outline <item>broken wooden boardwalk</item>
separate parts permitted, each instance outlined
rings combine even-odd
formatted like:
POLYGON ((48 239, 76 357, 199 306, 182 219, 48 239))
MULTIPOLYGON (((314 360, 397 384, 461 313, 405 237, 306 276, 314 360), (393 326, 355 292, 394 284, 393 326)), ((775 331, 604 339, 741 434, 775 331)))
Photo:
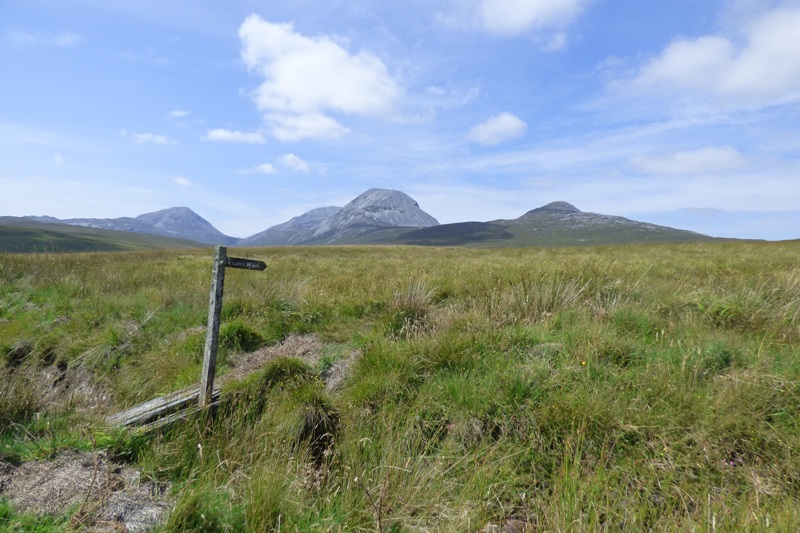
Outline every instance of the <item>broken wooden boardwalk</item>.
MULTIPOLYGON (((142 403, 122 412, 107 417, 106 421, 110 426, 121 427, 142 426, 148 429, 154 429, 168 424, 177 420, 186 418, 190 414, 199 411, 198 402, 200 387, 194 386, 142 403)), ((218 404, 220 393, 219 389, 214 389, 212 396, 212 408, 218 404)))

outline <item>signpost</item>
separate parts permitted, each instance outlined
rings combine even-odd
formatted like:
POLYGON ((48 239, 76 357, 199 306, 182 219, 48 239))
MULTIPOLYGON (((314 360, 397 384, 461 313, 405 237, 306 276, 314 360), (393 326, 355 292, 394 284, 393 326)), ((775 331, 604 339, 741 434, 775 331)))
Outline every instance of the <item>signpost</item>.
POLYGON ((266 263, 262 261, 231 257, 226 257, 226 265, 227 267, 244 269, 262 271, 266 269, 266 263))
POLYGON ((215 249, 209 307, 208 322, 199 395, 199 408, 205 408, 210 404, 213 393, 213 385, 215 374, 216 360, 224 284, 225 272, 225 267, 262 271, 266 269, 266 264, 262 261, 227 256, 227 248, 219 244, 215 249))

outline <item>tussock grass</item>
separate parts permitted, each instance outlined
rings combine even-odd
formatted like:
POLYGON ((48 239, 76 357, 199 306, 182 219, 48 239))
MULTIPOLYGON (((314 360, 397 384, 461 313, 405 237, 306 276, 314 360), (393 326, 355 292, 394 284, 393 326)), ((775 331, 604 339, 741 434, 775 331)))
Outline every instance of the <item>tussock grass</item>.
POLYGON ((14 424, 27 421, 35 415, 41 408, 40 398, 36 394, 36 390, 31 381, 30 377, 24 373, 5 371, 0 372, 0 432, 14 424))
MULTIPOLYGON (((114 453, 136 461, 151 476, 176 481, 179 500, 166 531, 336 531, 645 530, 793 530, 800 527, 800 276, 798 243, 710 243, 702 244, 484 250, 444 248, 292 248, 245 250, 240 253, 268 261, 266 273, 228 271, 219 372, 232 354, 277 342, 290 333, 309 333, 362 353, 342 387, 327 393, 316 369, 290 359, 277 359, 244 381, 227 384, 217 420, 192 420, 146 440, 113 438, 114 453)), ((110 392, 108 409, 121 408, 192 383, 199 377, 210 276, 210 251, 46 256, 1 256, 0 268, 0 358, 3 372, 28 376, 60 365, 87 370, 110 392)), ((29 430, 2 433, 0 446, 17 451, 20 440, 47 450, 47 422, 78 420, 68 407, 52 414, 23 379, 0 384, 0 417, 29 430)), ((61 422, 56 431, 69 435, 69 426, 61 422)))

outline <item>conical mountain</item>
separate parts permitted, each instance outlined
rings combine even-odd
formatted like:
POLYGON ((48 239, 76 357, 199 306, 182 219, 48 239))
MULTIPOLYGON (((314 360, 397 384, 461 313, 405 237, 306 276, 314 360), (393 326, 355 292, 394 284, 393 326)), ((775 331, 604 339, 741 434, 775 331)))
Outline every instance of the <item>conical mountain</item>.
POLYGON ((438 221, 420 208, 417 202, 402 191, 374 188, 366 191, 341 208, 336 207, 318 208, 245 239, 239 243, 244 246, 267 245, 283 246, 288 245, 314 245, 382 242, 391 236, 410 229, 423 228, 438 225, 438 221))
POLYGON ((187 207, 174 207, 140 215, 135 219, 170 235, 209 244, 236 244, 239 239, 225 235, 218 230, 206 220, 187 207))
POLYGON ((345 237, 350 238, 386 228, 421 228, 439 225, 438 221, 420 208, 418 203, 405 193, 394 190, 373 188, 368 190, 357 197, 320 225, 314 233, 314 239, 321 239, 328 243, 340 241, 345 237))

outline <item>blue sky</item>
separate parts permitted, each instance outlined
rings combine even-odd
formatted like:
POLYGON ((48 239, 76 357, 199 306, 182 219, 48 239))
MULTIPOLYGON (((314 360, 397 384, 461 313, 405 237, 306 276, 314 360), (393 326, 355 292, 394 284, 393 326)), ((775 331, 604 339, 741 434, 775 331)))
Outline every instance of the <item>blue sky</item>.
POLYGON ((725 237, 780 239, 800 238, 800 0, 395 0, 287 0, 283 1, 227 0, 28 0, 0 2, 0 215, 49 215, 62 218, 132 216, 173 206, 188 206, 228 235, 249 236, 318 206, 343 205, 372 186, 403 190, 442 223, 515 217, 551 201, 564 200, 585 211, 617 215, 725 237))

